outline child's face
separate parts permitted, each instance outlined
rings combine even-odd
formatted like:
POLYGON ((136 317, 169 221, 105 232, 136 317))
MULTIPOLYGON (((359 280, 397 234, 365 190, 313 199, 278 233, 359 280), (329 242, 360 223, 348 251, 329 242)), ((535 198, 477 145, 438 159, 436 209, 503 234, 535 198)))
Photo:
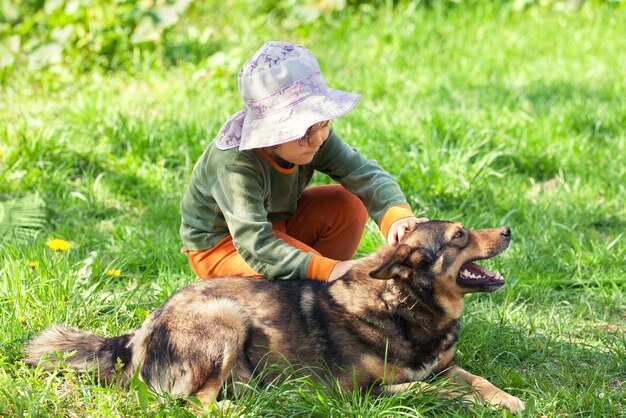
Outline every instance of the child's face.
POLYGON ((285 161, 297 165, 305 165, 311 162, 316 153, 329 136, 330 128, 328 121, 324 121, 310 127, 304 137, 279 145, 274 151, 276 155, 285 161))

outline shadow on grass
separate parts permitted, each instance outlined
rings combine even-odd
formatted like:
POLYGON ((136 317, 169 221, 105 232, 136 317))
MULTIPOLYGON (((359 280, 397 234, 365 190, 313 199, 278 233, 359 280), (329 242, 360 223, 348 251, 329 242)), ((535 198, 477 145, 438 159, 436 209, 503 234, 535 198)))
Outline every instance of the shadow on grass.
POLYGON ((178 233, 180 222, 179 206, 184 190, 175 195, 168 191, 172 186, 159 184, 159 179, 148 178, 149 174, 139 175, 136 168, 120 169, 101 156, 66 149, 54 155, 51 164, 63 167, 64 175, 47 176, 43 173, 39 188, 51 211, 50 228, 54 233, 70 240, 79 242, 82 248, 76 248, 86 254, 93 249, 108 248, 110 257, 123 256, 130 252, 137 255, 128 260, 127 268, 142 271, 152 265, 154 276, 162 268, 166 269, 176 265, 182 268, 186 265, 186 259, 179 251, 182 245, 178 233))
POLYGON ((473 130, 492 129, 494 126, 477 126, 475 121, 467 120, 464 112, 458 117, 458 103, 460 95, 464 108, 481 111, 496 112, 496 119, 480 118, 484 121, 502 125, 502 121, 498 120, 497 111, 501 111, 508 121, 500 130, 510 138, 512 148, 521 152, 501 156, 494 164, 494 169, 512 165, 513 172, 542 181, 549 180, 558 174, 563 164, 558 154, 546 153, 546 147, 552 142, 571 142, 573 138, 599 146, 607 146, 613 139, 623 135, 623 127, 626 123, 625 103, 612 87, 591 88, 583 84, 562 83, 549 83, 537 81, 521 87, 514 87, 501 83, 463 86, 461 92, 446 88, 440 88, 431 92, 424 100, 429 104, 443 106, 445 117, 439 114, 427 123, 447 141, 462 147, 467 139, 467 132, 473 130), (524 147, 519 147, 519 141, 525 141, 524 147))

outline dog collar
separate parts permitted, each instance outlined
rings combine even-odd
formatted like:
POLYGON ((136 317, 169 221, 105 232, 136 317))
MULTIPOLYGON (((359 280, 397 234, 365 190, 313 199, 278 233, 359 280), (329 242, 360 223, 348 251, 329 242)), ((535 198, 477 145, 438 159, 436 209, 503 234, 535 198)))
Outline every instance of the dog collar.
POLYGON ((406 307, 409 311, 413 312, 414 308, 418 305, 419 301, 412 291, 403 286, 393 283, 388 286, 389 291, 398 296, 399 305, 406 307))

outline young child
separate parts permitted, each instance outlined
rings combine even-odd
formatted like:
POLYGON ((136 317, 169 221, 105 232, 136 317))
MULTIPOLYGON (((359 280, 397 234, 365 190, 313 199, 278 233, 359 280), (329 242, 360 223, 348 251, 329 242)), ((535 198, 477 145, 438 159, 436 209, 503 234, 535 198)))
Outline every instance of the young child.
POLYGON ((180 234, 193 271, 202 279, 229 276, 265 277, 269 279, 293 279, 304 278, 328 281, 336 279, 348 270, 363 233, 368 213, 379 226, 388 243, 393 246, 420 221, 414 217, 397 183, 376 162, 367 160, 355 149, 344 144, 328 122, 351 111, 359 99, 359 95, 328 88, 315 57, 304 47, 285 42, 267 42, 245 63, 238 76, 238 86, 246 107, 229 118, 195 165, 189 184, 181 204, 182 220, 180 234), (306 188, 316 170, 328 175, 340 184, 306 188))

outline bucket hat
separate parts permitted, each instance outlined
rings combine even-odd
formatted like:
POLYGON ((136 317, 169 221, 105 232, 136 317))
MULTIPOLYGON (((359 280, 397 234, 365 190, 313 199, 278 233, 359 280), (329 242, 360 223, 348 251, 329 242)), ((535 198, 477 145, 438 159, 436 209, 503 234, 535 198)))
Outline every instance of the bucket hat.
POLYGON ((300 138, 305 135, 308 128, 317 123, 339 117, 351 111, 360 98, 360 95, 329 88, 322 75, 317 61, 309 50, 301 46, 286 42, 267 42, 243 65, 238 76, 238 89, 245 103, 244 108, 230 117, 222 127, 216 138, 217 147, 223 150, 233 148, 245 150, 277 145, 300 138))

